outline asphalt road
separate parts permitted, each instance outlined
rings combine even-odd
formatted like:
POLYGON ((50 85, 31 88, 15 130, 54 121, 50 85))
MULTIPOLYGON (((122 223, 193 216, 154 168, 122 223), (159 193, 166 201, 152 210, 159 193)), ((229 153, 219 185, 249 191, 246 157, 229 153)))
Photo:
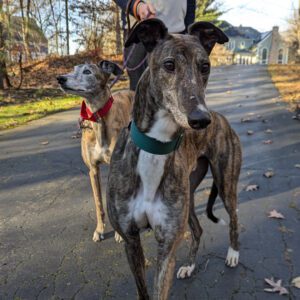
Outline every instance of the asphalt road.
MULTIPOLYGON (((71 139, 75 131, 79 110, 75 109, 70 111, 53 115, 13 130, 0 132, 0 299, 136 299, 135 285, 126 260, 122 244, 115 244, 112 230, 108 222, 104 241, 100 243, 91 242, 95 223, 94 205, 88 175, 80 155, 80 139, 71 139)), ((300 169, 294 166, 300 163, 300 122, 292 119, 292 112, 281 102, 264 66, 231 66, 214 69, 209 85, 207 103, 210 108, 221 112, 228 118, 240 137, 243 145, 243 166, 239 184, 240 257, 241 264, 235 269, 226 268, 224 262, 228 245, 228 227, 222 227, 211 223, 204 214, 205 207, 211 182, 209 175, 197 191, 196 209, 204 231, 198 258, 197 270, 190 279, 181 281, 174 278, 170 299, 276 299, 280 296, 264 292, 264 278, 282 279, 290 294, 287 298, 300 300, 300 290, 291 286, 291 280, 300 274, 300 169), (266 216, 274 208, 285 216, 284 220, 271 219, 266 216), (251 184, 260 185, 257 191, 248 192, 244 189, 251 184), (266 178, 262 175, 269 169, 273 169, 275 175, 271 178, 266 178), (263 144, 264 140, 272 140, 273 144, 263 144), (247 130, 252 130, 255 134, 247 135, 247 130), (245 117, 247 122, 240 121, 245 117)), ((146 232, 142 234, 146 256, 150 263, 147 272, 148 287, 152 290, 156 251, 156 243, 151 232, 146 232)), ((188 251, 189 235, 178 251, 176 269, 184 263, 188 251)), ((229 220, 220 200, 216 200, 216 215, 229 220)), ((108 167, 103 167, 102 172, 104 186, 108 167)))

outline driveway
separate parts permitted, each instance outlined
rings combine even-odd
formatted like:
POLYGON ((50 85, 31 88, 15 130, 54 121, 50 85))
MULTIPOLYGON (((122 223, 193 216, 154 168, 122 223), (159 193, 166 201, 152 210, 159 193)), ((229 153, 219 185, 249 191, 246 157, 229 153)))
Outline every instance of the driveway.
MULTIPOLYGON (((114 243, 112 228, 107 220, 105 240, 100 243, 91 242, 95 223, 95 210, 88 175, 80 155, 80 139, 72 138, 75 132, 79 109, 74 109, 67 112, 56 114, 13 130, 0 132, 0 299, 136 299, 135 285, 126 260, 123 245, 114 243)), ((199 252, 197 270, 191 278, 181 281, 174 279, 170 299, 275 299, 280 297, 263 291, 266 286, 263 279, 272 277, 283 280, 283 285, 289 288, 289 299, 300 299, 300 290, 290 286, 292 278, 300 276, 300 168, 294 167, 300 164, 300 123, 292 118, 292 114, 282 102, 264 66, 230 66, 214 69, 208 88, 207 104, 210 108, 223 113, 238 133, 243 145, 243 164, 239 186, 240 256, 241 264, 235 269, 226 268, 224 262, 228 245, 228 228, 212 224, 206 217, 204 213, 212 178, 207 176, 197 191, 196 204, 197 213, 204 231, 199 252), (274 209, 283 214, 285 219, 268 219, 268 212, 274 209), (258 185, 259 189, 255 191, 245 191, 247 185, 258 185), (272 169, 275 175, 269 179, 263 176, 265 172, 272 169), (246 133, 253 130, 252 136, 246 133)), ((149 262, 147 273, 148 286, 152 291, 156 252, 156 243, 151 231, 141 234, 146 256, 149 262)), ((188 235, 178 251, 176 269, 185 262, 190 239, 188 235)), ((215 215, 229 219, 219 198, 215 206, 215 215)), ((103 188, 106 181, 107 167, 102 167, 103 188)))

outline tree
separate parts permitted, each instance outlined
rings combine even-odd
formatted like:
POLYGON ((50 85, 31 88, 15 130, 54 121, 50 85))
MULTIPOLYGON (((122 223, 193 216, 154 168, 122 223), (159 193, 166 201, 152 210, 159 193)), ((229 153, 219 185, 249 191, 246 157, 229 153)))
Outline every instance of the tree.
POLYGON ((103 42, 105 37, 115 28, 113 20, 113 8, 111 3, 106 0, 79 0, 74 3, 71 7, 73 14, 73 22, 75 26, 76 30, 77 37, 77 42, 87 50, 102 51, 103 42))
POLYGON ((215 0, 197 0, 196 3, 196 21, 215 21, 224 13, 221 9, 222 4, 221 4, 215 0))
POLYGON ((114 16, 115 18, 115 23, 116 41, 116 53, 118 54, 122 54, 122 36, 121 32, 120 17, 120 10, 116 3, 114 7, 115 14, 114 16))
POLYGON ((69 36, 70 33, 69 28, 69 11, 68 7, 69 5, 69 1, 67 0, 65 0, 65 13, 66 29, 66 39, 67 51, 67 55, 71 54, 70 53, 69 36))
POLYGON ((6 20, 4 11, 3 6, 3 0, 0 0, 0 90, 2 90, 6 87, 11 87, 11 85, 8 77, 6 65, 6 56, 7 58, 6 51, 6 46, 4 33, 5 23, 6 20))
POLYGON ((300 7, 298 11, 295 9, 293 16, 293 17, 288 20, 289 26, 286 37, 286 40, 290 47, 295 57, 295 61, 300 64, 300 7))
POLYGON ((26 4, 26 8, 25 5, 24 0, 19 0, 21 13, 22 19, 22 32, 25 56, 27 61, 31 57, 29 41, 29 20, 31 5, 31 0, 27 0, 26 4))

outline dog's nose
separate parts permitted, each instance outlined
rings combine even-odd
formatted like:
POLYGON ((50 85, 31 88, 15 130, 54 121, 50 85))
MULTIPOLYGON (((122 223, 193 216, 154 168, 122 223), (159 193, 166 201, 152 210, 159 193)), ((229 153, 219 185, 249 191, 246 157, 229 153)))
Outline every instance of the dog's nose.
POLYGON ((191 128, 196 129, 203 129, 207 127, 211 122, 211 118, 210 113, 199 110, 195 110, 191 112, 188 117, 188 122, 191 128))
POLYGON ((57 76, 56 78, 59 84, 63 84, 66 83, 67 79, 66 77, 62 76, 57 76))

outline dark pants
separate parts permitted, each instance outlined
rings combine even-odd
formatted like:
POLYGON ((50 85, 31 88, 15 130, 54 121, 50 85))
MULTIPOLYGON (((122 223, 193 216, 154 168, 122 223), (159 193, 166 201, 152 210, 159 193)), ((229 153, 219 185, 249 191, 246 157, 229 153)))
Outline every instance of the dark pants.
POLYGON ((142 43, 137 43, 139 44, 133 44, 132 46, 125 48, 124 55, 125 53, 125 57, 124 59, 126 60, 130 54, 133 46, 134 50, 132 51, 131 55, 128 60, 127 65, 128 69, 127 70, 129 76, 130 82, 130 90, 135 91, 138 82, 142 74, 147 67, 148 65, 146 59, 145 61, 141 66, 136 69, 135 69, 140 63, 144 60, 147 55, 147 53, 142 43), (134 69, 136 70, 130 70, 130 69, 134 69))

